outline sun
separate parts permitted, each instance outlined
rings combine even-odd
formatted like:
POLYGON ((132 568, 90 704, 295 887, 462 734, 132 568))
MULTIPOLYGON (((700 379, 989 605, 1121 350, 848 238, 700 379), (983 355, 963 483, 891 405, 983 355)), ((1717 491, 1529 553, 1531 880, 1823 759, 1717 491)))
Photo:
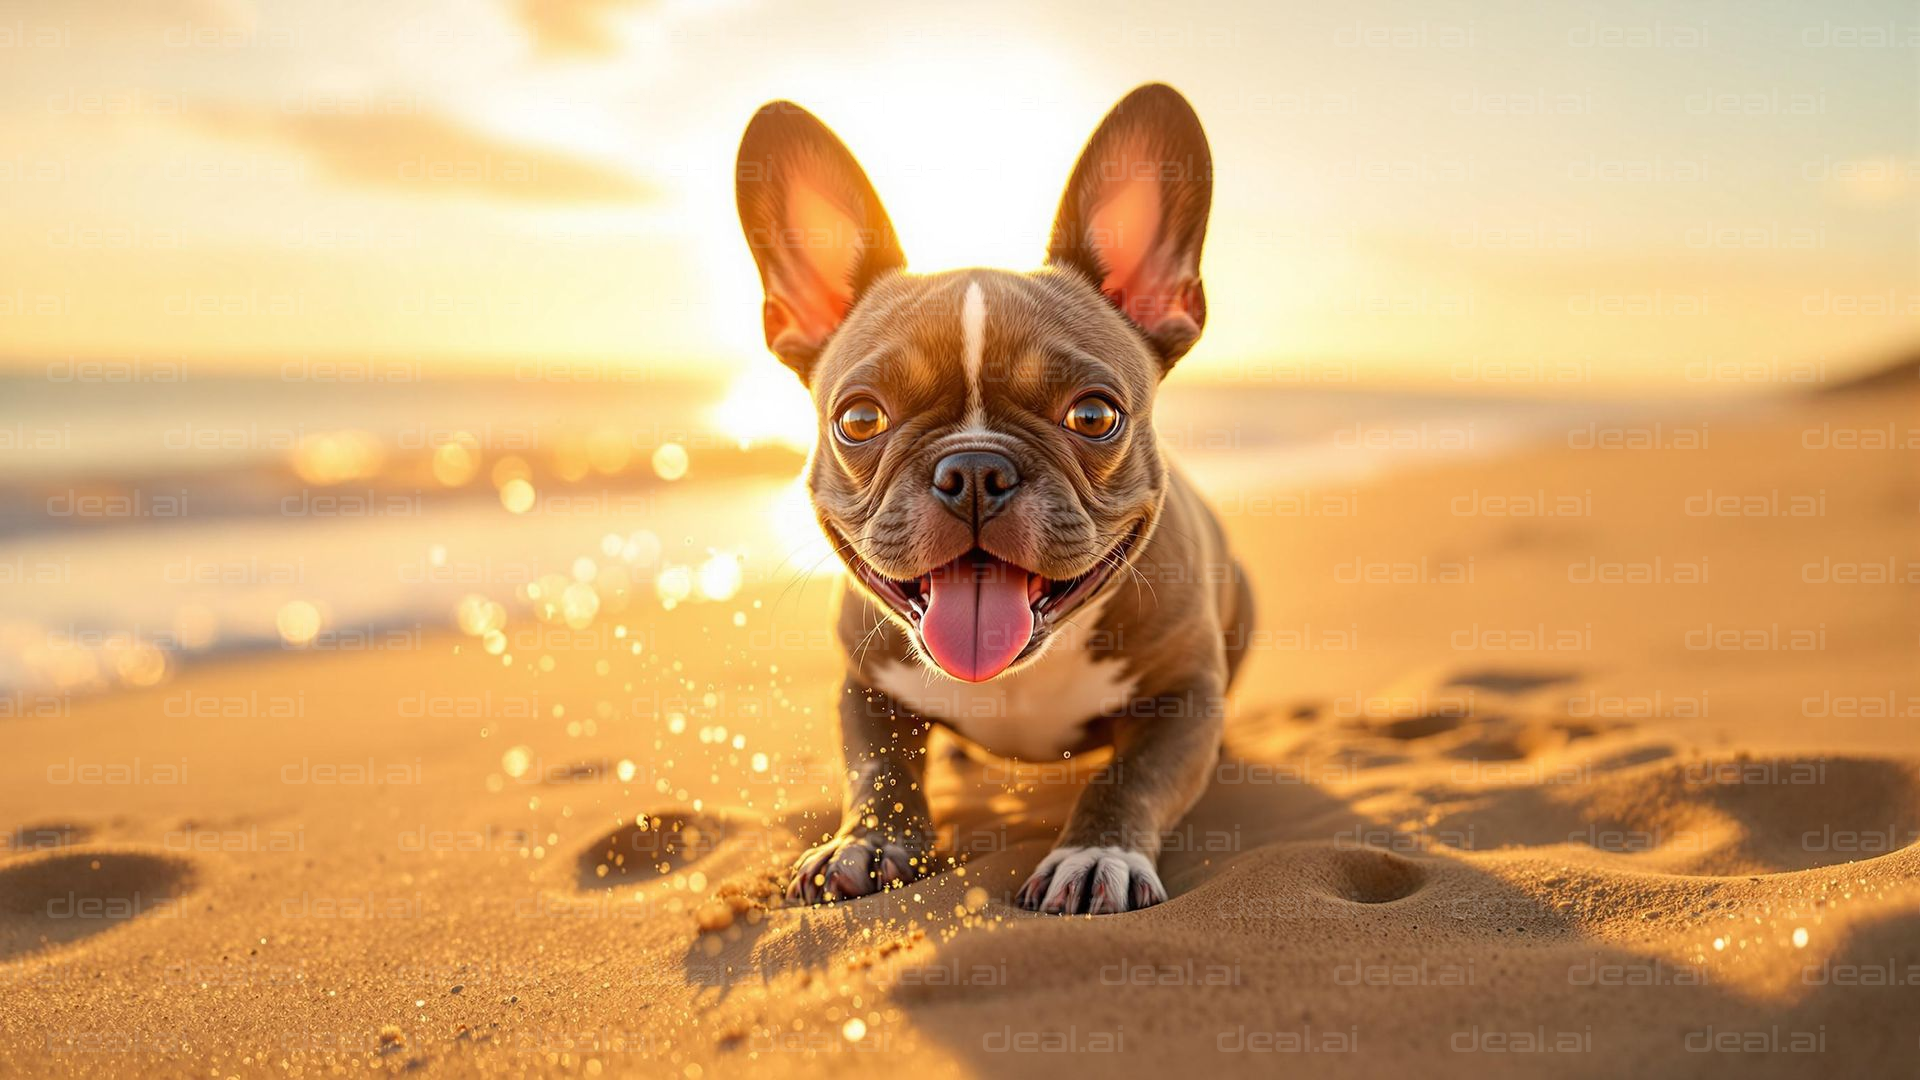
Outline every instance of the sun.
MULTIPOLYGON (((1041 264, 1059 194, 1086 133, 1099 118, 1101 105, 1089 107, 1059 81, 1050 82, 1047 93, 1035 96, 1030 81, 998 78, 947 53, 932 52, 895 60, 901 69, 885 77, 843 82, 830 77, 795 93, 798 99, 836 131, 862 164, 893 221, 912 270, 930 272, 976 266, 1030 269, 1041 264), (966 95, 937 92, 937 87, 968 86, 966 95)), ((1010 45, 988 66, 1014 74, 1043 59, 1010 45)))

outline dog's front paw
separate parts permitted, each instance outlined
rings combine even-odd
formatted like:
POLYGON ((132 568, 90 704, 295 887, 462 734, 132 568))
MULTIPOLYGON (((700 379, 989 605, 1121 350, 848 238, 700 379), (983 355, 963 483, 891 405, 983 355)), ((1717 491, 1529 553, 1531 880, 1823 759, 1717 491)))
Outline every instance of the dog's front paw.
POLYGON ((795 864, 794 876, 787 891, 787 898, 809 904, 864 896, 922 877, 928 872, 929 857, 915 845, 888 838, 874 831, 849 835, 843 834, 806 852, 795 864))
POLYGON ((1150 858, 1140 853, 1114 847, 1061 847, 1049 852, 1015 898, 1022 908, 1054 914, 1109 914, 1141 909, 1165 901, 1168 897, 1150 858))

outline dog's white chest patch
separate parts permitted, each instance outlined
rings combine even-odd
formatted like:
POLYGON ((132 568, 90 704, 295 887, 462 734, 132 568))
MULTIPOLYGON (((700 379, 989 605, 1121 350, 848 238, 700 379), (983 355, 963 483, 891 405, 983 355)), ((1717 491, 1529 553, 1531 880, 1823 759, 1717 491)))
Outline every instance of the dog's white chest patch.
MULTIPOLYGON (((1131 700, 1136 681, 1127 675, 1125 662, 1117 659, 1097 659, 1087 647, 1085 630, 1070 624, 1062 628, 1052 646, 1039 659, 1017 671, 977 684, 958 681, 925 665, 886 661, 876 666, 875 685, 924 717, 940 720, 996 755, 1033 760, 1050 760, 1077 743, 1088 720, 1123 707, 1131 700)), ((1085 624, 1092 625, 1094 612, 1084 612, 1085 624)))

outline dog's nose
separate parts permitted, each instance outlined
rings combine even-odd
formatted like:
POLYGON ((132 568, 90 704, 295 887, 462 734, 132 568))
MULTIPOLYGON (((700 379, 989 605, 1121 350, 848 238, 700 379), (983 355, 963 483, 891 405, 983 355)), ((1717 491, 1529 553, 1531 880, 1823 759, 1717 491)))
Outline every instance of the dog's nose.
POLYGON ((934 495, 954 514, 977 528, 1005 508, 1020 482, 1020 476, 1014 463, 1004 455, 985 451, 967 451, 948 455, 939 460, 934 469, 932 488, 934 495))

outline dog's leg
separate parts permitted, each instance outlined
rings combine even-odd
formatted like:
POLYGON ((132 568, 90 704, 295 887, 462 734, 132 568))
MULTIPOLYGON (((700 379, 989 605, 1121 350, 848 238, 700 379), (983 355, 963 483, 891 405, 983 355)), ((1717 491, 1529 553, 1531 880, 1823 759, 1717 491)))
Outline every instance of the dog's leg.
POLYGON ((809 903, 869 895, 893 884, 914 880, 930 872, 933 829, 923 783, 928 724, 883 693, 849 679, 843 689, 840 708, 847 791, 841 826, 833 838, 809 850, 798 860, 787 896, 809 903))
POLYGON ((1222 694, 1212 682, 1189 690, 1137 703, 1116 725, 1114 759, 1090 780, 1053 850, 1046 856, 1016 897, 1021 907, 1056 914, 1125 912, 1150 906, 1167 899, 1154 865, 1166 832, 1180 820, 1204 791, 1218 757, 1224 717, 1222 694))

